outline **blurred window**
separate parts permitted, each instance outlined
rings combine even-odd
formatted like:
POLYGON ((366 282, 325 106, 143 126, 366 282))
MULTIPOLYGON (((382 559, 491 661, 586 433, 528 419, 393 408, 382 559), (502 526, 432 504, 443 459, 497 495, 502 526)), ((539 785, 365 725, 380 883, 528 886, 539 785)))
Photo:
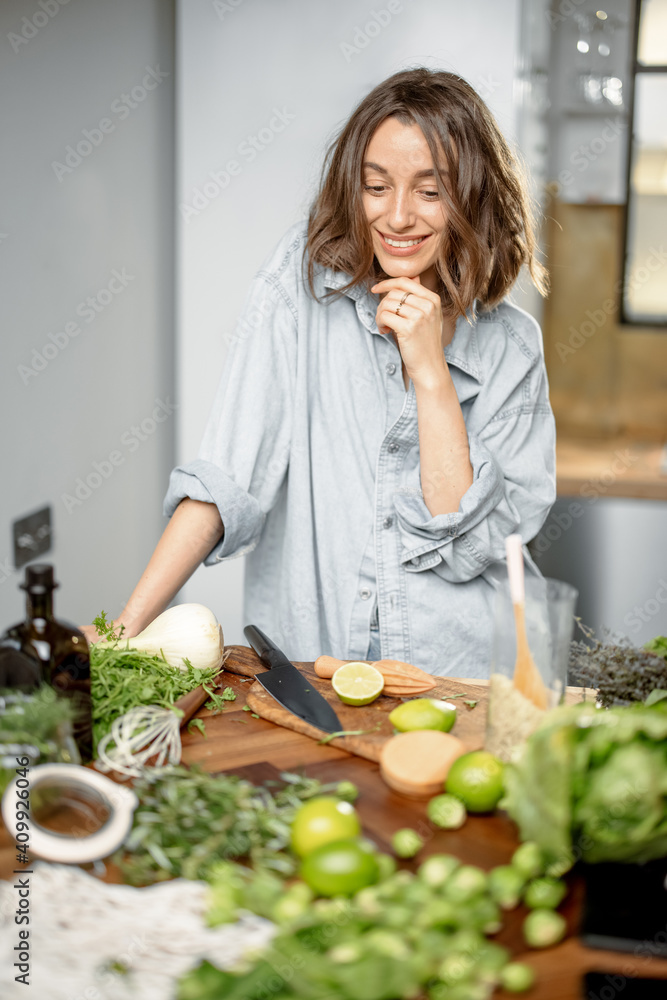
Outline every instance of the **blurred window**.
POLYGON ((632 135, 629 161, 624 273, 623 322, 646 325, 667 325, 667 165, 667 0, 638 0, 632 117, 632 135))

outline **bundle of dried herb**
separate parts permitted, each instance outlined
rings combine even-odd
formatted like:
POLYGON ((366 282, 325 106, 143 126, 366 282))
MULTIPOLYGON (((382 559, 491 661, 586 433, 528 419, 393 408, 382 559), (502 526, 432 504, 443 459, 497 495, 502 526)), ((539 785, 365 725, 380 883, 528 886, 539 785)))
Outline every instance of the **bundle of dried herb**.
POLYGON ((594 632, 579 621, 579 626, 588 641, 573 641, 570 646, 569 683, 597 689, 600 704, 607 707, 645 701, 654 689, 667 689, 667 660, 662 656, 643 648, 637 648, 625 637, 614 641, 608 636, 594 639, 594 632))

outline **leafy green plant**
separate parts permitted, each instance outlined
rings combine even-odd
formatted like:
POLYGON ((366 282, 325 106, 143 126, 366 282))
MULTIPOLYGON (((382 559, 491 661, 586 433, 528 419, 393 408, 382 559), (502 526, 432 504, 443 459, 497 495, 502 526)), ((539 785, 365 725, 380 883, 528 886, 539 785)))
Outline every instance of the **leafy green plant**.
POLYGON ((25 753, 32 758, 34 764, 62 759, 60 747, 69 734, 74 711, 71 701, 65 698, 59 698, 51 686, 43 685, 34 692, 22 693, 13 689, 0 691, 0 795, 15 774, 17 747, 23 747, 19 755, 25 753), (12 767, 5 769, 2 762, 6 755, 9 759, 12 767), (12 747, 11 753, 4 750, 12 747))
POLYGON ((667 660, 667 636, 657 636, 645 643, 643 648, 647 651, 657 656, 660 656, 667 660))
POLYGON ((506 795, 501 804, 519 826, 522 839, 534 841, 542 849, 549 865, 548 874, 561 874, 580 858, 588 862, 616 861, 641 863, 667 854, 667 715, 660 702, 652 708, 640 703, 627 707, 603 709, 584 703, 574 706, 563 706, 548 713, 540 727, 528 738, 519 761, 507 765, 505 776, 506 795))

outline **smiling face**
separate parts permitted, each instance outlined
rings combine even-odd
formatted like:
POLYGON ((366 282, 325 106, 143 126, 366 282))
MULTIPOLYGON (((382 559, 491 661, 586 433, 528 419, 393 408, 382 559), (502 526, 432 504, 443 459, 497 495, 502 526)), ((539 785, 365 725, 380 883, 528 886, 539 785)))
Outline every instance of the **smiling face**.
POLYGON ((416 124, 404 125, 395 117, 386 118, 372 136, 364 155, 362 203, 370 227, 375 255, 384 272, 391 277, 420 277, 422 284, 434 291, 438 289, 437 273, 434 266, 441 237, 446 225, 446 217, 436 183, 433 160, 424 135, 416 124))

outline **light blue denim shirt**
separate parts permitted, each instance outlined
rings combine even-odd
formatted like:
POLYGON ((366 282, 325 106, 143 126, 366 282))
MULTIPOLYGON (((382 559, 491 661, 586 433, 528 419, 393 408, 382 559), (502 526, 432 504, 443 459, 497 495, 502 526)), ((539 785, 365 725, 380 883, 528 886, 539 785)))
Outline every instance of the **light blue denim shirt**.
MULTIPOLYGON (((506 302, 470 322, 460 317, 452 341, 444 350, 466 423, 474 480, 455 513, 432 516, 424 502, 420 479, 417 404, 413 382, 405 391, 397 343, 378 331, 374 317, 380 297, 357 287, 324 305, 314 300, 301 273, 307 226, 303 221, 290 228, 254 278, 234 334, 197 460, 173 469, 163 509, 169 516, 184 496, 217 504, 225 528, 223 539, 203 560, 207 566, 245 555, 244 617, 267 633, 291 659, 309 661, 324 653, 345 659, 367 659, 373 618, 378 618, 381 656, 408 661, 436 675, 489 676, 492 630, 492 593, 507 534, 518 531, 526 543, 538 533, 555 498, 555 424, 551 409, 539 325, 526 312, 506 302)), ((319 267, 315 286, 319 295, 350 280, 342 273, 319 267)))

